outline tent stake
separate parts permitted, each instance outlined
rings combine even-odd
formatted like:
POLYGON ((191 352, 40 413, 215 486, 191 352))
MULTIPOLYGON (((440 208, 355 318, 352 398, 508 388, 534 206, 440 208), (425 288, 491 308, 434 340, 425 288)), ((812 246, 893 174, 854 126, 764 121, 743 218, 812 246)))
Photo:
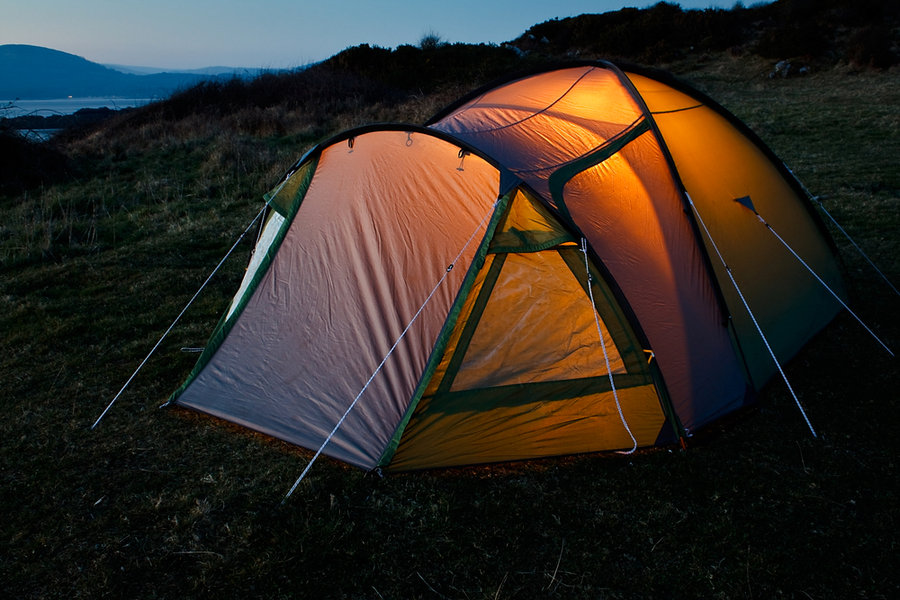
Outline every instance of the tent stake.
POLYGON ((105 409, 96 420, 90 428, 92 430, 97 426, 139 372, 165 339, 188 309, 227 259, 233 252, 248 232, 260 218, 265 211, 267 206, 265 204, 262 209, 238 238, 226 255, 220 261, 200 287, 165 332, 159 339, 147 355, 105 409))

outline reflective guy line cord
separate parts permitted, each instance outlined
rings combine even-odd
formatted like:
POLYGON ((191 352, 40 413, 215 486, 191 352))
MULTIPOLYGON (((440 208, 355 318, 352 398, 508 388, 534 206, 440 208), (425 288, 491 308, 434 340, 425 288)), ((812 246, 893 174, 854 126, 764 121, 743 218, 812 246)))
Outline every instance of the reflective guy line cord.
POLYGON ((704 231, 726 272, 743 305, 747 311, 770 356, 773 360, 813 437, 818 437, 798 397, 790 383, 783 369, 761 327, 736 281, 729 265, 728 265, 700 214, 690 195, 685 192, 686 197, 697 219, 704 231))
POLYGON ((405 327, 369 378, 310 460, 300 475, 282 500, 282 505, 286 502, 306 476, 327 445, 332 439, 380 371, 428 304, 480 230, 484 227, 486 222, 496 209, 501 198, 497 198, 453 260, 447 267, 424 301, 405 327))
POLYGON ((581 239, 581 250, 584 256, 587 279, 587 285, 593 314, 605 361, 606 368, 618 414, 625 429, 632 441, 633 445, 631 449, 627 451, 620 451, 621 454, 632 454, 637 448, 637 442, 624 416, 618 396, 615 384, 608 353, 606 347, 597 309, 594 299, 592 287, 592 277, 589 266, 586 240, 583 236, 581 239))
POLYGON ((137 374, 144 366, 200 294, 224 263, 234 251, 246 235, 253 227, 266 211, 267 205, 265 205, 238 238, 230 249, 217 265, 165 332, 159 339, 137 368, 112 400, 90 428, 92 430, 96 427, 130 384, 137 374))
POLYGON ((821 197, 813 195, 786 164, 782 163, 791 174, 809 199, 814 202, 833 224, 891 289, 900 297, 900 292, 897 288, 851 236, 832 215, 827 209, 821 200, 821 197))
POLYGON ((755 213, 758 219, 779 241, 807 270, 854 318, 893 358, 893 352, 862 320, 831 288, 812 268, 775 230, 759 213, 755 213))

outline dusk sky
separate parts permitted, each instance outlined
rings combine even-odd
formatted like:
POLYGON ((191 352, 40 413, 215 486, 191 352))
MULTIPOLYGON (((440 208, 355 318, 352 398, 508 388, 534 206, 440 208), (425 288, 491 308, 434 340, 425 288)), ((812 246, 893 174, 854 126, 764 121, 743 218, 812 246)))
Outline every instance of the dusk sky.
MULTIPOLYGON (((254 1, 204 0, 31 0, 5 3, 0 18, 0 44, 35 44, 75 54, 99 63, 184 69, 217 66, 288 68, 322 60, 350 46, 365 43, 390 48, 403 44, 416 44, 425 34, 434 33, 446 42, 501 43, 516 38, 530 26, 554 18, 605 12, 628 6, 641 8, 653 5, 659 0, 414 0, 258 0, 254 1)), ((679 3, 685 8, 731 8, 736 1, 684 0, 679 3)))

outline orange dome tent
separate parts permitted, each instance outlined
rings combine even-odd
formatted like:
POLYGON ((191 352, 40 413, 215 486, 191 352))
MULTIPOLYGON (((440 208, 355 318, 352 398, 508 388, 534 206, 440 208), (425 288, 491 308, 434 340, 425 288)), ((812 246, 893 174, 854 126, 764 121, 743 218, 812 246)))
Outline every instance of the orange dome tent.
POLYGON ((416 469, 668 444, 749 402, 764 383, 840 310, 843 286, 832 246, 800 185, 753 133, 711 99, 666 76, 597 61, 544 70, 479 90, 438 115, 426 125, 378 125, 347 131, 309 151, 267 198, 268 214, 245 278, 186 383, 171 400, 365 468, 416 469))

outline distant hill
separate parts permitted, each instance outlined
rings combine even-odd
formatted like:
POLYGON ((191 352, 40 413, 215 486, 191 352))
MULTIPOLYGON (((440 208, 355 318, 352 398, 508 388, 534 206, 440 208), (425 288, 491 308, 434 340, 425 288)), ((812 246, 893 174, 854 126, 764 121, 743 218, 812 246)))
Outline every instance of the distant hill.
POLYGON ((224 66, 213 66, 196 69, 163 69, 155 67, 111 64, 104 64, 103 66, 125 73, 139 75, 147 75, 164 73, 181 75, 183 74, 209 76, 231 76, 236 75, 242 77, 251 77, 256 76, 265 72, 270 72, 272 69, 258 68, 244 68, 224 66))
POLYGON ((229 78, 241 73, 218 68, 212 72, 189 72, 137 74, 124 72, 95 63, 78 56, 39 46, 9 44, 0 46, 0 99, 37 99, 73 97, 87 97, 164 98, 179 89, 183 89, 213 78, 229 78))

